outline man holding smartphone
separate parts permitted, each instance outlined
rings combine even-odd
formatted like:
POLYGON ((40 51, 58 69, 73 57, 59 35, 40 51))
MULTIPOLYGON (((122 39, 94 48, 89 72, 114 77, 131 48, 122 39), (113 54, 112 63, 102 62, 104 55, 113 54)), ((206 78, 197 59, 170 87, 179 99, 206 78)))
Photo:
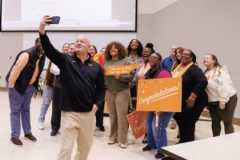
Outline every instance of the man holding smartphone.
POLYGON ((50 24, 52 20, 50 16, 46 16, 42 18, 39 29, 41 42, 46 55, 49 59, 59 67, 61 73, 60 76, 60 80, 64 85, 62 86, 63 102, 61 106, 62 114, 62 139, 60 152, 58 156, 58 160, 70 160, 71 158, 72 151, 75 141, 77 141, 77 150, 75 160, 86 160, 92 143, 95 125, 95 113, 100 105, 103 101, 105 96, 104 77, 103 71, 99 65, 90 59, 88 52, 90 44, 89 40, 84 36, 79 36, 75 43, 75 55, 73 56, 63 54, 54 48, 49 39, 47 35, 45 30, 46 26, 50 24))

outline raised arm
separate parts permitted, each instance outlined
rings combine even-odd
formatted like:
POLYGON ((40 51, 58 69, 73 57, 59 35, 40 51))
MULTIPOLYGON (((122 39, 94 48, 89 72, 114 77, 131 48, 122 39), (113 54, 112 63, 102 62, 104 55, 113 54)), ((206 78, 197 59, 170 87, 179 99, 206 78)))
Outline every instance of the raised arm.
POLYGON ((55 48, 50 41, 46 33, 46 26, 48 26, 51 21, 51 17, 47 16, 44 16, 41 21, 40 24, 39 30, 41 42, 42 46, 46 56, 54 63, 58 66, 60 67, 64 59, 64 55, 55 48))

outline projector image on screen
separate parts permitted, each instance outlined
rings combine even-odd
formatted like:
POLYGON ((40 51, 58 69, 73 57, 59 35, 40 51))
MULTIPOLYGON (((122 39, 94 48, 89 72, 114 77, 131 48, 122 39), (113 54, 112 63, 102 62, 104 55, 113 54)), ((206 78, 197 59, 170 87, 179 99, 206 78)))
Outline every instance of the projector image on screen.
POLYGON ((117 31, 136 32, 137 12, 137 0, 70 0, 36 0, 38 1, 30 0, 2 0, 1 21, 1 31, 37 31, 38 29, 41 18, 45 15, 54 16, 61 16, 60 24, 50 25, 47 30, 54 31, 117 31))

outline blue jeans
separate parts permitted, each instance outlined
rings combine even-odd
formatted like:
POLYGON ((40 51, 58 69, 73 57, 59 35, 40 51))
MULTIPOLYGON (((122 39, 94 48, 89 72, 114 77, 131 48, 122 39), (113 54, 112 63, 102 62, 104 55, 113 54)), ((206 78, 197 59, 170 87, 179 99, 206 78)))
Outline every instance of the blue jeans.
POLYGON ((40 114, 38 120, 43 123, 45 119, 46 114, 52 100, 53 94, 53 87, 46 85, 45 86, 43 92, 43 99, 40 111, 40 114))
POLYGON ((10 112, 11 130, 11 136, 17 138, 19 138, 21 130, 20 118, 21 116, 22 125, 25 135, 31 133, 30 114, 30 105, 32 96, 35 89, 33 86, 28 86, 24 94, 20 94, 15 88, 9 88, 8 92, 9 94, 10 108, 10 112))
POLYGON ((168 124, 171 119, 173 115, 174 114, 170 112, 166 112, 162 113, 159 119, 158 127, 157 128, 155 124, 156 117, 154 113, 153 112, 149 112, 151 113, 148 113, 147 122, 147 135, 148 147, 149 145, 152 149, 156 149, 159 150, 163 147, 167 145, 167 136, 166 129, 168 125, 168 124))

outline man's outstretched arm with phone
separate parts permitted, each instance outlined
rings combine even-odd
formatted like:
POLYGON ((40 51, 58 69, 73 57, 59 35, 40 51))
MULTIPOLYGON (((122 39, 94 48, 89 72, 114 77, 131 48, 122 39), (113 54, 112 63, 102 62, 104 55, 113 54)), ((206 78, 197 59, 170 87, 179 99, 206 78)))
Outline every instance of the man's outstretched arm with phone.
POLYGON ((46 26, 50 26, 48 25, 52 24, 52 19, 53 21, 52 17, 48 16, 44 16, 41 20, 39 28, 40 37, 42 46, 46 55, 54 64, 58 65, 62 63, 64 59, 63 57, 64 55, 55 48, 50 41, 46 33, 46 26))

